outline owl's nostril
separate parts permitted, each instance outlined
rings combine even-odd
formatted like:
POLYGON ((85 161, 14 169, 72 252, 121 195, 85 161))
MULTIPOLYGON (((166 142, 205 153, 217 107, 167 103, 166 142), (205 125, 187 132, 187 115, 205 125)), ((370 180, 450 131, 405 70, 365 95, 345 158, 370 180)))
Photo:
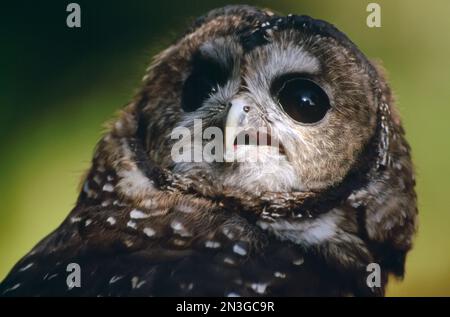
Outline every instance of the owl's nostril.
POLYGON ((244 106, 243 109, 244 112, 248 113, 250 110, 250 106, 244 106))

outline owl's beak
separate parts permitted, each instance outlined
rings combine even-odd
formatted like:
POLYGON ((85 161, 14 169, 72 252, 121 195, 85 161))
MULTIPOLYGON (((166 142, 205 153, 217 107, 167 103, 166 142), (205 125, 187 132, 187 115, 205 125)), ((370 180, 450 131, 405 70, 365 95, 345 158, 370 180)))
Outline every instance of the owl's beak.
POLYGON ((231 106, 228 112, 225 127, 225 136, 224 140, 225 144, 224 159, 227 162, 231 162, 234 160, 235 140, 238 134, 242 131, 244 126, 247 124, 248 120, 247 116, 248 114, 248 106, 244 100, 239 98, 232 101, 231 106))

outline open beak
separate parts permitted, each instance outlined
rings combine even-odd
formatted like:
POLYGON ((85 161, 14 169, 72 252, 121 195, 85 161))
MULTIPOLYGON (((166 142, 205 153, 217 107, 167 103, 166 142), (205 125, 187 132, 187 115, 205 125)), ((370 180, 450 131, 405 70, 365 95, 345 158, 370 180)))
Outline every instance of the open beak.
POLYGON ((284 148, 270 133, 270 132, 266 126, 256 127, 249 125, 249 116, 252 110, 245 100, 241 98, 233 100, 229 109, 225 125, 225 135, 224 140, 225 144, 224 153, 224 158, 225 162, 233 162, 235 159, 235 152, 239 146, 270 146, 277 147, 280 154, 285 154, 284 148))

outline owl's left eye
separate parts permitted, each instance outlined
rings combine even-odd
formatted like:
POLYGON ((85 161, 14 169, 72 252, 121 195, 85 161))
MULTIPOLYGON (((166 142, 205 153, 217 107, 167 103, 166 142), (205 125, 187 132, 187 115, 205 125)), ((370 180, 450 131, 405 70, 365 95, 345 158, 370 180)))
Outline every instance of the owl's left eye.
POLYGON ((305 78, 288 78, 280 83, 281 88, 277 91, 276 96, 284 111, 292 118, 298 122, 309 124, 316 123, 323 119, 330 108, 330 101, 325 91, 317 84, 313 81, 305 78))

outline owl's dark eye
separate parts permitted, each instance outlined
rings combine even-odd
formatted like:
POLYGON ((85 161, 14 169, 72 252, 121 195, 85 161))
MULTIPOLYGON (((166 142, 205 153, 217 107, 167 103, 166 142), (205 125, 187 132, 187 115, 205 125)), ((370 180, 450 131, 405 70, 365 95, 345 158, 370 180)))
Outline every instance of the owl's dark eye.
POLYGON ((284 80, 279 85, 276 96, 280 104, 284 110, 290 117, 299 122, 310 124, 318 122, 323 119, 330 108, 330 101, 326 93, 321 87, 311 80, 297 77, 284 80))
POLYGON ((212 60, 204 58, 200 56, 195 56, 193 62, 192 72, 186 80, 183 87, 181 106, 185 112, 191 112, 197 110, 210 95, 215 92, 218 86, 222 85, 226 82, 228 75, 227 71, 219 64, 212 60))

